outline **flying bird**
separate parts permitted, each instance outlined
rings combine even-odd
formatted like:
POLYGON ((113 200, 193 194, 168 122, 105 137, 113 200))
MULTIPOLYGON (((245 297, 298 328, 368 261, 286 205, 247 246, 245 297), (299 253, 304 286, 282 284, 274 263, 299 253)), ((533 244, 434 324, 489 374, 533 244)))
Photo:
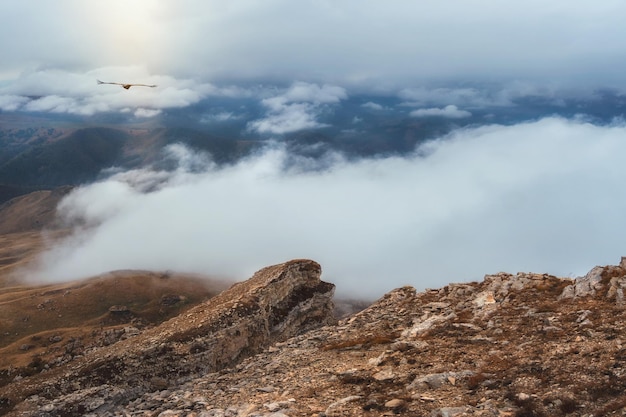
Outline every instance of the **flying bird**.
POLYGON ((127 84, 114 82, 104 82, 100 80, 97 80, 97 84, 106 84, 119 85, 128 90, 130 87, 135 86, 151 87, 152 88, 157 87, 157 85, 149 85, 145 84, 131 83, 127 84))

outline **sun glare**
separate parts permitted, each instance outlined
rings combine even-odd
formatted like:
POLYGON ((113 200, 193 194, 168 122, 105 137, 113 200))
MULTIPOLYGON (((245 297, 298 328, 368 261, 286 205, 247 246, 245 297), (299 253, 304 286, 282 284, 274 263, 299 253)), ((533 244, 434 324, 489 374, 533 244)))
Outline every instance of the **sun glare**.
POLYGON ((164 12, 165 3, 148 0, 134 0, 128 1, 115 0, 105 2, 89 3, 98 19, 101 40, 104 44, 114 62, 112 64, 122 65, 137 64, 146 64, 154 53, 155 46, 160 27, 159 22, 164 12))

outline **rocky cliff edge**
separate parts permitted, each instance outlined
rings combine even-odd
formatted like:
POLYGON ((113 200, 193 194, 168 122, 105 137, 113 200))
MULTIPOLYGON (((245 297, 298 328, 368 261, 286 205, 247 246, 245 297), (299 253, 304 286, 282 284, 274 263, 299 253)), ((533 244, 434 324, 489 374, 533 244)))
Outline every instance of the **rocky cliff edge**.
POLYGON ((626 414, 626 332, 623 291, 626 286, 626 260, 617 266, 596 267, 583 277, 572 279, 529 273, 487 275, 482 282, 461 283, 419 292, 410 286, 393 290, 366 309, 334 324, 329 314, 332 285, 319 281, 319 265, 309 261, 295 261, 261 270, 250 282, 239 284, 220 297, 135 338, 94 353, 50 378, 16 385, 23 393, 12 415, 58 415, 186 417, 385 416, 396 415, 442 417, 481 416, 485 417, 620 416, 626 414))
POLYGON ((17 405, 15 412, 21 415, 78 416, 106 410, 108 405, 132 400, 145 393, 166 388, 180 379, 214 372, 234 364, 246 357, 258 352, 272 344, 323 325, 334 323, 332 299, 335 285, 320 281, 321 268, 318 263, 308 260, 295 260, 266 268, 257 272, 249 280, 235 284, 230 289, 174 318, 133 338, 118 342, 107 349, 97 349, 64 366, 16 381, 0 391, 6 405, 17 405), (54 400, 47 405, 22 400, 33 396, 44 402, 54 400))

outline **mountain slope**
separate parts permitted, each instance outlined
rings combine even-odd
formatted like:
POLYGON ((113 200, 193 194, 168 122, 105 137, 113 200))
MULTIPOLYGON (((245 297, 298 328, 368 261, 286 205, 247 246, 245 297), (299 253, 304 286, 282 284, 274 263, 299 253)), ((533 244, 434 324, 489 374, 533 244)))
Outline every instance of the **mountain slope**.
POLYGON ((61 135, 58 130, 50 129, 50 137, 45 136, 47 130, 35 129, 20 131, 21 135, 12 142, 0 143, 0 203, 20 195, 36 190, 49 189, 69 185, 73 186, 96 181, 104 170, 113 167, 132 169, 153 165, 163 169, 175 168, 176 161, 167 161, 163 150, 169 145, 182 144, 196 151, 206 152, 214 162, 221 164, 233 162, 249 154, 260 146, 260 142, 222 138, 206 132, 183 128, 161 128, 141 129, 98 127, 66 130, 61 135))
POLYGON ((207 277, 179 274, 142 271, 116 271, 93 278, 74 282, 39 285, 18 284, 0 289, 0 304, 3 314, 0 324, 0 369, 10 367, 27 369, 36 357, 37 362, 58 360, 59 342, 80 341, 80 346, 66 352, 76 356, 92 345, 96 346, 111 343, 125 337, 125 330, 130 326, 138 331, 162 322, 221 292, 229 285, 225 282, 207 277))
MULTIPOLYGON (((298 260, 260 270, 249 280, 235 285, 217 296, 162 324, 130 339, 116 343, 108 349, 96 349, 44 374, 37 374, 0 388, 6 403, 15 404, 31 395, 52 395, 56 397, 67 395, 90 396, 91 389, 103 384, 119 384, 132 397, 151 391, 172 375, 196 375, 221 369, 257 352, 270 344, 332 321, 332 296, 334 285, 320 281, 320 266, 312 261, 298 260), (80 392, 75 392, 77 385, 81 385, 80 392)), ((86 411, 83 405, 71 400, 69 404, 54 415, 81 415, 86 411)))
POLYGON ((89 181, 93 181, 102 170, 111 166, 121 156, 124 143, 129 140, 129 135, 122 130, 107 128, 85 128, 74 131, 65 137, 43 143, 35 146, 31 146, 0 166, 0 183, 4 184, 47 188, 65 185, 75 185, 89 181))
POLYGON ((300 291, 297 282, 310 282, 316 288, 317 265, 309 261, 294 261, 261 270, 249 282, 243 283, 176 318, 133 338, 96 351, 64 366, 17 380, 0 390, 8 415, 67 416, 79 415, 228 416, 378 416, 383 415, 436 416, 617 416, 626 411, 626 377, 625 316, 626 260, 617 266, 597 267, 576 280, 526 273, 489 275, 481 282, 455 284, 419 293, 409 286, 394 290, 363 311, 334 324, 328 324, 327 291, 300 291), (266 339, 270 323, 291 323, 286 329, 295 337, 266 339), (270 304, 261 294, 295 302, 270 304))
POLYGON ((33 231, 53 226, 56 221, 56 208, 59 202, 71 191, 72 187, 67 187, 57 188, 53 190, 44 190, 34 192, 14 198, 0 205, 0 235, 11 233, 17 233, 33 231))

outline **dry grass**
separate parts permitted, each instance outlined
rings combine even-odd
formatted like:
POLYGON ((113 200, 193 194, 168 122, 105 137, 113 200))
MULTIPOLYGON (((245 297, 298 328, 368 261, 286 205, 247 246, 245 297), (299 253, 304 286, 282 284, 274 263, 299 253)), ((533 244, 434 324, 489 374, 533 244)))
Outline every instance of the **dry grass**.
POLYGON ((47 241, 55 239, 67 235, 68 232, 60 230, 43 234, 38 231, 33 231, 0 235, 0 287, 5 287, 19 282, 12 276, 12 272, 21 267, 25 266, 34 259, 37 254, 43 249, 47 241))
POLYGON ((0 289, 0 303, 3 313, 0 325, 0 367, 24 363, 24 357, 49 352, 52 339, 87 338, 95 330, 100 331, 107 327, 127 323, 132 320, 146 324, 159 323, 220 292, 226 287, 226 283, 187 276, 173 276, 166 278, 161 274, 150 272, 129 271, 106 274, 100 277, 77 282, 40 286, 25 286, 0 289), (122 305, 130 309, 127 314, 114 315, 109 312, 109 307, 122 305), (181 301, 174 303, 166 302, 177 296, 181 301))
POLYGON ((626 396, 622 396, 620 397, 608 402, 608 403, 601 407, 595 412, 594 416, 601 417, 607 416, 616 411, 621 410, 626 408, 626 396))
POLYGON ((67 231, 47 232, 31 232, 0 234, 0 369, 8 367, 26 367, 36 358, 43 358, 63 354, 70 340, 79 340, 86 344, 108 327, 122 326, 132 320, 135 326, 157 324, 226 289, 231 283, 199 276, 138 271, 120 271, 85 280, 66 283, 46 284, 25 284, 18 281, 12 274, 15 269, 27 265, 48 243, 66 235, 67 231), (128 308, 129 314, 116 315, 109 312, 109 307, 120 304, 128 308))

